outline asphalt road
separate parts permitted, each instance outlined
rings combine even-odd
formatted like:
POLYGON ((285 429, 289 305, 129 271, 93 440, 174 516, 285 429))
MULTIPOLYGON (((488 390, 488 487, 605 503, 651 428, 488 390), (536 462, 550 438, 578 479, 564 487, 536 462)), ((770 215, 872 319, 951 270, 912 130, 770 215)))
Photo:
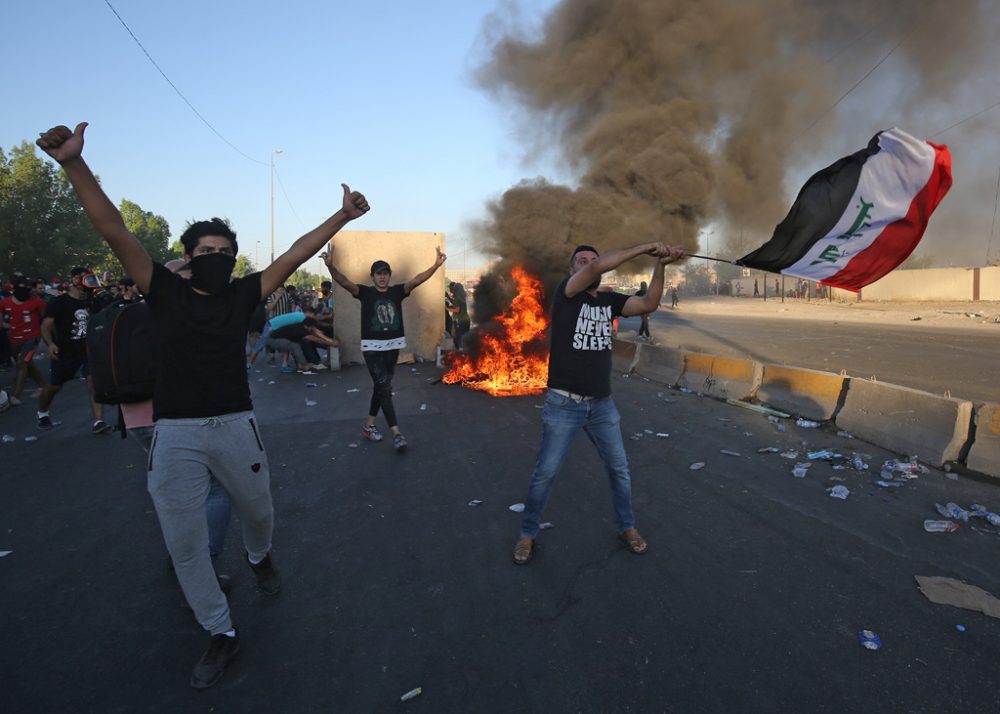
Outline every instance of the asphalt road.
MULTIPOLYGON (((676 310, 662 308, 651 316, 650 329, 653 340, 666 346, 839 373, 844 369, 850 376, 865 378, 875 376, 878 380, 939 394, 950 390, 952 397, 1000 403, 1000 334, 958 328, 841 322, 834 319, 788 319, 776 312, 769 316, 686 314, 682 305, 676 310)), ((619 330, 623 337, 638 330, 639 318, 621 319, 619 330)))
POLYGON ((994 484, 932 472, 898 489, 880 489, 872 477, 816 463, 803 480, 790 475, 793 462, 756 448, 832 447, 867 452, 876 466, 891 454, 829 431, 800 429, 791 422, 781 434, 762 416, 698 396, 677 394, 637 377, 612 379, 632 467, 637 517, 652 550, 638 558, 616 542, 606 478, 590 444, 581 436, 574 445, 545 516, 555 527, 543 532, 535 561, 523 568, 509 562, 520 518, 507 507, 522 500, 538 445, 540 397, 496 399, 460 387, 430 384, 438 371, 423 364, 397 372, 397 407, 411 450, 397 455, 388 444, 359 443, 358 428, 368 401, 369 377, 362 366, 318 376, 281 375, 269 367, 253 375, 256 409, 270 457, 276 513, 275 557, 284 574, 285 590, 271 602, 259 596, 241 556, 239 529, 234 525, 219 568, 234 578, 231 602, 244 649, 217 687, 199 693, 188 687, 189 672, 207 643, 165 565, 164 549, 144 483, 142 452, 134 441, 90 435, 81 382, 69 384, 52 407, 58 429, 36 433, 29 405, 0 414, 0 430, 16 440, 0 444, 0 550, 12 551, 0 560, 0 712, 25 712, 692 712, 997 711, 1000 707, 1000 619, 926 601, 912 578, 917 574, 956 577, 1000 595, 996 558, 1000 529, 982 525, 945 535, 922 531, 937 502, 982 503, 1000 511, 1000 492, 994 484), (873 653, 858 645, 859 629, 878 632, 883 648, 873 653), (853 492, 846 502, 830 498, 826 490, 841 482, 853 492), (417 686, 424 693, 402 704, 399 696, 417 686))

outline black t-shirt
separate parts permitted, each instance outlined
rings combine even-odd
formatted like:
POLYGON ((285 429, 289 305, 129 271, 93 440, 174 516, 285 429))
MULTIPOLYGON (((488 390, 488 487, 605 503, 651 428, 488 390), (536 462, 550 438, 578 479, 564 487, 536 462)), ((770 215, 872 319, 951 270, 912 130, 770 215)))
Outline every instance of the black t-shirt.
POLYGON ((385 292, 380 292, 373 286, 358 284, 359 291, 356 297, 361 303, 361 351, 385 351, 405 348, 405 343, 402 308, 402 302, 409 294, 405 292, 405 284, 390 285, 385 292))
POLYGON ((271 332, 269 337, 276 339, 284 339, 298 342, 310 334, 303 321, 295 324, 287 325, 271 332))
POLYGON ((628 296, 612 292, 599 292, 595 297, 585 291, 569 299, 565 293, 568 278, 559 284, 553 301, 548 386, 581 395, 602 398, 611 395, 610 375, 612 364, 612 320, 621 315, 628 296))
POLYGON ((154 419, 210 417, 252 409, 246 366, 245 344, 249 320, 261 299, 260 273, 254 273, 231 282, 223 293, 216 295, 201 295, 195 292, 188 281, 174 274, 156 262, 146 300, 153 314, 158 358, 153 404, 154 419))
POLYGON ((86 356, 86 338, 90 312, 86 301, 75 298, 68 294, 64 294, 55 298, 47 305, 44 317, 54 319, 54 341, 58 349, 58 358, 62 360, 81 359, 86 356))

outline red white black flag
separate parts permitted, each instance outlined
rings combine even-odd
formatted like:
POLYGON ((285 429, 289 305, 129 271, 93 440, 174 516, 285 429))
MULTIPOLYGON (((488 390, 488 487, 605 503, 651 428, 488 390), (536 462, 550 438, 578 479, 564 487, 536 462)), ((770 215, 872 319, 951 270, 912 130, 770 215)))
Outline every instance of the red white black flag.
POLYGON ((781 273, 855 291, 883 277, 906 259, 921 239, 931 214, 951 187, 951 156, 946 146, 919 140, 896 127, 874 135, 866 148, 842 159, 813 175, 805 184, 785 219, 777 226, 770 241, 735 263, 743 266, 781 273))

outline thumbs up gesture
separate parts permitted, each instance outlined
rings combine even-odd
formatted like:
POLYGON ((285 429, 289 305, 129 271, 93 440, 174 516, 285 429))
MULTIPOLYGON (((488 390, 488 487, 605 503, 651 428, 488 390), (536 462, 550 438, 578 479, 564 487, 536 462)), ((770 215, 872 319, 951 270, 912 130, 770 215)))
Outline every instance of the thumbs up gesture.
POLYGON ((347 184, 342 184, 344 192, 342 209, 350 221, 363 215, 371 209, 364 195, 356 191, 352 192, 347 184))
POLYGON ((56 126, 41 134, 36 143, 45 153, 61 164, 80 157, 84 146, 84 132, 88 125, 87 122, 80 122, 72 132, 66 125, 56 126))

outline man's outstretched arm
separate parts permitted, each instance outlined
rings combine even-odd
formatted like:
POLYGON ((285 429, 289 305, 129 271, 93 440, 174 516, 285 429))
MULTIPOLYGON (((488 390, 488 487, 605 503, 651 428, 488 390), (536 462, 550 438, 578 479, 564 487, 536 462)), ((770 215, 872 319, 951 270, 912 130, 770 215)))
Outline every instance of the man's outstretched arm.
POLYGON ((447 257, 440 249, 441 248, 435 245, 436 255, 435 262, 431 267, 415 276, 404 284, 404 290, 406 294, 410 293, 417 287, 430 278, 445 261, 447 257))
POLYGON ((666 264, 676 262, 684 257, 684 249, 678 246, 668 246, 669 254, 658 259, 653 272, 647 292, 644 296, 633 296, 628 299, 622 309, 622 316, 627 317, 653 312, 657 309, 664 290, 664 269, 666 264))
POLYGON ((615 269, 629 260, 642 255, 661 257, 668 255, 669 251, 663 243, 657 242, 650 242, 641 244, 628 248, 612 250, 598 257, 572 275, 566 285, 565 290, 566 296, 570 298, 586 290, 602 274, 615 269))
POLYGON ((344 192, 342 208, 316 228, 299 238, 293 245, 261 273, 261 295, 268 295, 285 282, 292 273, 328 243, 332 237, 350 221, 364 215, 370 208, 366 198, 359 192, 352 192, 346 184, 342 184, 344 192))
POLYGON ((331 244, 327 251, 322 254, 321 256, 333 280, 346 290, 353 296, 357 297, 359 290, 358 285, 350 280, 336 268, 333 261, 334 248, 331 244))
POLYGON ((36 143, 42 150, 61 165, 76 193, 89 219, 142 292, 148 292, 153 268, 152 260, 140 242, 128 231, 118 210, 103 191, 89 167, 82 158, 86 122, 82 122, 71 132, 68 127, 61 125, 42 133, 36 143))

